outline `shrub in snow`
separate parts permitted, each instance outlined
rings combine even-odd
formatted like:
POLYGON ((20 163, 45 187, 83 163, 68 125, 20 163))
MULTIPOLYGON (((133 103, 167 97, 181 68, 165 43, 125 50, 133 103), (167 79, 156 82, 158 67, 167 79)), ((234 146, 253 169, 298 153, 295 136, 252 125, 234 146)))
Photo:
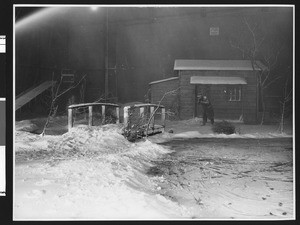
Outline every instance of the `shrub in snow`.
POLYGON ((145 115, 146 116, 140 116, 139 108, 134 108, 133 106, 128 109, 128 113, 129 117, 128 120, 128 124, 124 127, 123 134, 129 141, 134 142, 138 139, 139 139, 145 136, 145 132, 146 128, 145 126, 147 123, 149 115, 148 116, 146 112, 145 115))
POLYGON ((115 113, 115 110, 111 108, 108 108, 105 113, 105 124, 109 124, 111 123, 115 124, 117 120, 117 117, 115 113))
POLYGON ((103 119, 102 112, 96 111, 97 112, 93 112, 93 122, 94 126, 97 126, 107 124, 115 124, 117 120, 117 115, 116 117, 115 111, 114 109, 107 107, 105 113, 105 118, 104 122, 103 119))
POLYGON ((216 133, 232 134, 236 132, 235 130, 235 126, 231 123, 227 121, 223 120, 222 122, 218 122, 214 123, 214 125, 212 127, 213 132, 216 133))

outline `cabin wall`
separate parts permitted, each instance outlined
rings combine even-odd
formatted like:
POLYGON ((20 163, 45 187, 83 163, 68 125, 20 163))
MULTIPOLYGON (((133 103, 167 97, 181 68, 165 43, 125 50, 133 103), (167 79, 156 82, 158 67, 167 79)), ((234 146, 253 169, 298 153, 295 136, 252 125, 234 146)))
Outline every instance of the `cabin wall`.
POLYGON ((180 87, 179 102, 179 115, 181 119, 187 119, 195 117, 199 112, 199 108, 196 103, 196 85, 190 84, 190 78, 193 76, 221 76, 242 77, 246 79, 247 83, 246 85, 242 85, 242 101, 238 102, 231 102, 227 101, 226 96, 223 92, 227 85, 210 85, 210 99, 214 107, 215 114, 215 118, 220 119, 239 119, 242 114, 245 123, 255 123, 257 120, 257 82, 256 73, 252 71, 179 71, 179 83, 180 87))

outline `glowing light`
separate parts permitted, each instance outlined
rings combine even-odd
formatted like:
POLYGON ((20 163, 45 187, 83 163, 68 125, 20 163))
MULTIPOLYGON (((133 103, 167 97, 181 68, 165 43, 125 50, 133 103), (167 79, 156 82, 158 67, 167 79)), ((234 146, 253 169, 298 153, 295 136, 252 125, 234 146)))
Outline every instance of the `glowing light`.
POLYGON ((17 22, 16 21, 15 27, 16 31, 22 30, 22 28, 27 28, 31 26, 31 27, 35 24, 40 24, 44 22, 48 21, 57 17, 57 14, 61 12, 63 10, 65 10, 65 8, 51 7, 50 8, 46 8, 42 9, 35 13, 26 17, 23 19, 17 22))
POLYGON ((96 6, 92 6, 91 9, 93 11, 97 11, 98 9, 98 7, 96 6))

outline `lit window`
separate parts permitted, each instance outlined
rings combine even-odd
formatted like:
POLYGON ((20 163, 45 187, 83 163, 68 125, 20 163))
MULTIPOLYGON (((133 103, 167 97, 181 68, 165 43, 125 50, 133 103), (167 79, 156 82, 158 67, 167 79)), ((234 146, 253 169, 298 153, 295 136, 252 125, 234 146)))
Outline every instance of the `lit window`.
POLYGON ((241 101, 242 94, 242 90, 240 86, 228 86, 227 89, 227 97, 228 101, 241 101))

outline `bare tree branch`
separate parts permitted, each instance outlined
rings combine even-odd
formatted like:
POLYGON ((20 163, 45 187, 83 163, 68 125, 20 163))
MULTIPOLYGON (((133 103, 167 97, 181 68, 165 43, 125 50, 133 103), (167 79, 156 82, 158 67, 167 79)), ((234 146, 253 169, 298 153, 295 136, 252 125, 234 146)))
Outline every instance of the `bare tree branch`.
POLYGON ((158 103, 158 105, 150 116, 150 117, 147 124, 146 131, 146 137, 148 137, 148 132, 149 126, 151 121, 155 115, 155 114, 161 105, 161 103, 165 97, 166 96, 171 94, 175 94, 180 88, 179 86, 177 89, 167 92, 164 93, 164 94, 158 103))
POLYGON ((76 85, 72 86, 64 91, 58 95, 56 95, 55 99, 53 100, 55 100, 70 90, 75 88, 80 84, 83 79, 85 79, 86 75, 84 75, 76 85))
POLYGON ((256 36, 254 32, 255 28, 253 30, 250 25, 244 16, 243 20, 246 25, 252 36, 253 42, 252 57, 254 57, 256 55, 257 49, 256 36))
POLYGON ((280 76, 278 77, 277 77, 272 80, 267 84, 262 87, 265 89, 273 83, 279 79, 283 78, 280 76))
MULTIPOLYGON (((57 88, 55 94, 53 94, 54 92, 54 88, 50 89, 52 90, 52 100, 50 108, 45 125, 44 125, 42 133, 39 135, 44 136, 46 129, 49 123, 51 118, 56 114, 58 106, 55 107, 56 100, 61 96, 70 90, 76 87, 80 84, 83 79, 85 79, 86 75, 84 75, 77 84, 69 88, 62 92, 63 93, 58 94, 60 89, 60 87, 62 83, 62 76, 61 78, 57 88)), ((52 82, 53 80, 53 75, 52 77, 52 82)))

